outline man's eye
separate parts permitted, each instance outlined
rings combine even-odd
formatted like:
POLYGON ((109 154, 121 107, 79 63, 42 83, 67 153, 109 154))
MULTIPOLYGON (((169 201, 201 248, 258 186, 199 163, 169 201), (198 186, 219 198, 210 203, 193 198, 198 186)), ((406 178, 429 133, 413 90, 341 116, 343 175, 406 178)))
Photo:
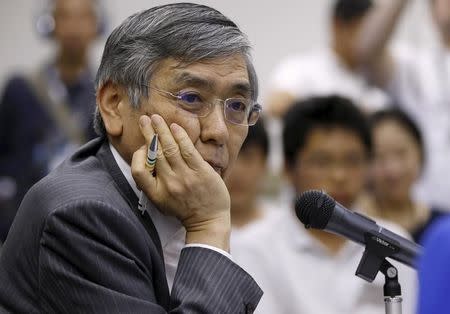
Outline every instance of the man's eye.
POLYGON ((187 103, 191 104, 198 103, 202 102, 202 101, 201 97, 197 94, 192 92, 187 92, 179 94, 179 99, 184 102, 187 103))
POLYGON ((240 100, 232 100, 228 105, 228 107, 235 111, 244 112, 245 112, 247 107, 246 103, 240 100))

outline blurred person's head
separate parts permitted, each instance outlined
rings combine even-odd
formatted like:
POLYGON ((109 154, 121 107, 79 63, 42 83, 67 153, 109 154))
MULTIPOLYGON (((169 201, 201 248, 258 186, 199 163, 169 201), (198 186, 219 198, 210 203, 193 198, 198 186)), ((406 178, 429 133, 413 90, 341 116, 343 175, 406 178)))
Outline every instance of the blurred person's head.
POLYGON ((450 45, 450 0, 429 0, 431 5, 431 11, 433 19, 440 33, 441 39, 448 45, 450 45))
POLYGON ((378 199, 390 202, 401 202, 410 201, 412 187, 419 177, 424 164, 425 152, 423 140, 420 130, 414 121, 406 114, 398 109, 386 109, 375 113, 371 116, 371 120, 374 149, 374 154, 372 174, 372 181, 375 194, 378 199))
POLYGON ((351 67, 355 66, 353 52, 354 51, 353 46, 359 34, 361 27, 364 18, 373 6, 373 0, 337 0, 334 4, 332 18, 332 42, 334 50, 347 65, 351 67))
POLYGON ((50 0, 48 4, 49 13, 52 18, 51 23, 45 31, 50 32, 44 35, 49 37, 55 41, 58 47, 60 55, 64 57, 68 62, 72 61, 77 62, 85 58, 89 48, 96 38, 99 31, 99 19, 98 4, 96 0, 50 0))
POLYGON ((351 207, 362 191, 365 183, 369 160, 371 155, 372 145, 369 126, 365 116, 350 100, 337 96, 317 97, 295 103, 287 113, 284 118, 283 140, 285 165, 286 173, 298 194, 310 189, 324 190, 344 206, 351 207))
POLYGON ((236 158, 248 131, 248 125, 256 122, 259 112, 256 102, 258 91, 256 74, 250 58, 250 44, 247 38, 237 25, 215 9, 202 5, 186 3, 176 3, 154 7, 132 15, 113 31, 107 40, 96 79, 97 106, 94 123, 97 133, 101 136, 107 136, 109 140, 129 164, 133 155, 145 142, 139 127, 139 116, 158 114, 170 125, 175 123, 184 128, 200 154, 222 177, 226 177, 236 158))
POLYGON ((249 127, 248 134, 241 148, 240 152, 231 172, 226 181, 227 186, 230 193, 232 214, 233 216, 233 210, 251 210, 250 206, 254 206, 257 199, 261 191, 262 184, 267 173, 267 161, 269 150, 269 139, 262 118, 253 126, 249 127))

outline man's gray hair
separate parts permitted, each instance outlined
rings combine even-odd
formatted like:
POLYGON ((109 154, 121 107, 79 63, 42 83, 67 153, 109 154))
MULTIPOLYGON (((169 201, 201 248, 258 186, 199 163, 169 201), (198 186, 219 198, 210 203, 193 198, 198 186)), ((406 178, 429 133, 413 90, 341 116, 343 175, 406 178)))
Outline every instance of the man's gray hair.
MULTIPOLYGON (((96 78, 96 91, 98 92, 103 85, 109 82, 117 84, 125 87, 130 101, 134 108, 139 108, 142 99, 148 99, 148 85, 153 73, 161 61, 171 57, 180 61, 190 63, 204 60, 230 56, 241 53, 246 60, 250 84, 252 89, 252 99, 256 101, 258 93, 258 86, 256 74, 250 58, 250 44, 245 34, 241 32, 237 25, 215 9, 202 5, 187 3, 177 3, 155 7, 132 15, 113 31, 107 40, 96 78)), ((106 132, 97 104, 95 113, 94 126, 98 135, 105 136, 106 132)))

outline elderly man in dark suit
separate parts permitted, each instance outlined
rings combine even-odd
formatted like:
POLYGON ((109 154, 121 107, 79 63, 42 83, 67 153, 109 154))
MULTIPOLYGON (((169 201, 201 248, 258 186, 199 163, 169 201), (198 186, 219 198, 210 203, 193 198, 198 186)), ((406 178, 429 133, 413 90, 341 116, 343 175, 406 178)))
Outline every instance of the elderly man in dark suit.
POLYGON ((231 260, 229 255, 230 199, 223 180, 236 158, 249 126, 255 123, 261 108, 256 104, 257 88, 256 76, 249 55, 249 44, 245 36, 234 23, 215 10, 205 6, 190 4, 170 4, 140 12, 125 20, 108 38, 96 80, 97 104, 96 129, 101 137, 88 143, 32 188, 24 198, 0 256, 0 311, 20 313, 167 313, 252 313, 263 293, 250 276, 231 260), (159 137, 159 148, 155 171, 152 175, 145 166, 148 145, 156 132, 159 137), (142 212, 138 210, 138 197, 142 191, 144 195, 142 212))

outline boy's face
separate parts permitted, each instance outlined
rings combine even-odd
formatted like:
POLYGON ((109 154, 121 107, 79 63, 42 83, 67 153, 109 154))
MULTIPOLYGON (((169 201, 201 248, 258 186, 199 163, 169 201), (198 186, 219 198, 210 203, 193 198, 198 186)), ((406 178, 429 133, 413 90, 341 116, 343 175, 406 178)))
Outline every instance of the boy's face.
POLYGON ((337 127, 331 128, 319 128, 313 129, 307 137, 303 149, 297 153, 295 165, 291 169, 287 169, 287 173, 297 193, 301 193, 307 190, 314 189, 323 190, 345 207, 351 207, 363 189, 365 181, 368 164, 368 160, 365 147, 359 136, 352 131, 337 127))

